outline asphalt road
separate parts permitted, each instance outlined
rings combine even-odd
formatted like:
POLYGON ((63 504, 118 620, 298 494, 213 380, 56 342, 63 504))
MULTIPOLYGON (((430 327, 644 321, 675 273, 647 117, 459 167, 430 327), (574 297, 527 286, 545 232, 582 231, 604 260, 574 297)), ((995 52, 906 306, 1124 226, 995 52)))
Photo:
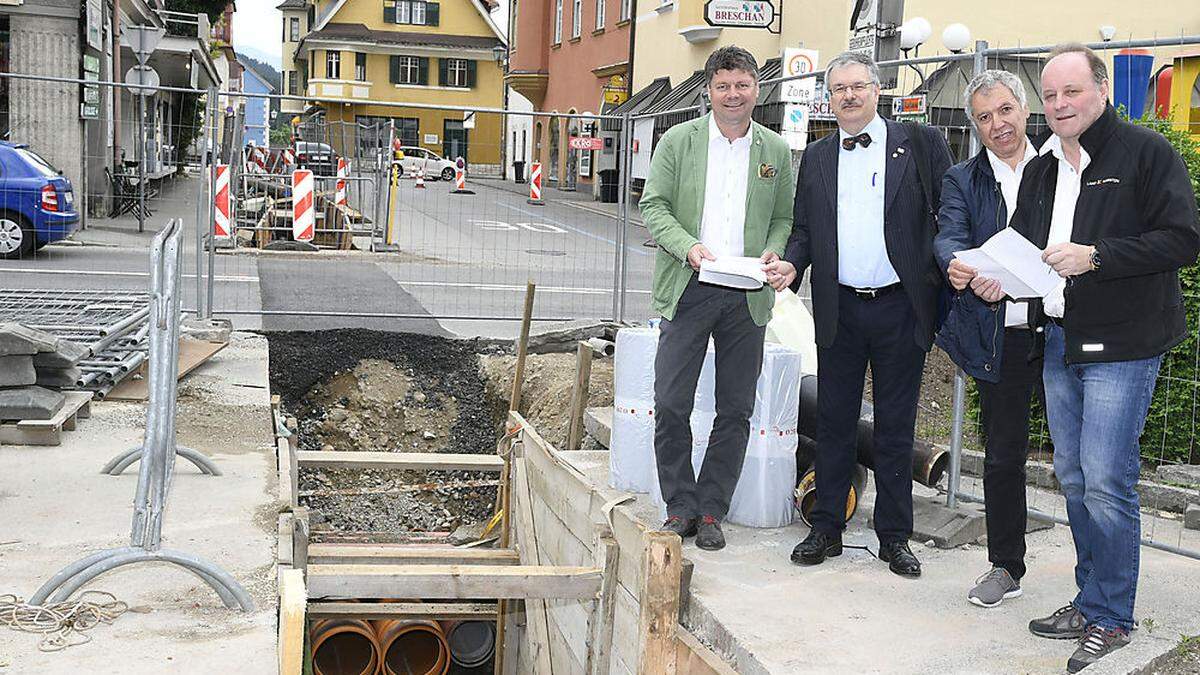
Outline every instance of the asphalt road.
MULTIPOLYGON (((540 207, 527 204, 524 196, 476 182, 473 195, 450 194, 446 182, 430 182, 422 191, 406 180, 397 190, 393 240, 400 250, 395 253, 342 252, 296 253, 219 252, 214 259, 214 305, 216 314, 230 316, 238 328, 282 330, 357 327, 448 335, 507 337, 517 334, 527 280, 538 284, 534 316, 548 320, 613 318, 614 264, 617 252, 617 220, 556 201, 540 207)), ((138 235, 128 224, 98 222, 76 238, 90 245, 66 243, 47 246, 32 259, 0 261, 0 288, 87 289, 131 290, 148 288, 149 248, 153 232, 138 235)), ((640 321, 650 317, 649 292, 654 250, 643 246, 648 234, 638 225, 630 225, 626 251, 627 267, 626 320, 640 321)), ((196 308, 195 203, 182 196, 157 203, 151 228, 171 216, 185 219, 183 280, 185 308, 196 308)), ((207 260, 201 260, 202 277, 207 270, 207 260)))

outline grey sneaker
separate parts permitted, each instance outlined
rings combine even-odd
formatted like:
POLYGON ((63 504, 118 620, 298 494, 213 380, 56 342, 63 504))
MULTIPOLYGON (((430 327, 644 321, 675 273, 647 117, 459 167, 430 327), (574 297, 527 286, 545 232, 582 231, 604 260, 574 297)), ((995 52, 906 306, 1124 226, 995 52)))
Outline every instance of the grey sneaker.
POLYGON ((1037 636, 1053 639, 1079 639, 1084 635, 1087 622, 1083 615, 1073 605, 1069 604, 1058 609, 1050 616, 1030 621, 1029 630, 1037 636))
POLYGON ((1095 625, 1088 627, 1077 648, 1068 661, 1067 666, 1068 673, 1076 673, 1092 664, 1112 652, 1128 644, 1130 640, 1128 633, 1120 630, 1107 630, 1095 625))
POLYGON ((995 567, 976 580, 976 585, 968 594, 968 601, 980 607, 991 608, 1000 605, 1003 600, 1017 597, 1022 595, 1022 590, 1018 581, 1014 579, 1006 569, 999 567, 995 567))

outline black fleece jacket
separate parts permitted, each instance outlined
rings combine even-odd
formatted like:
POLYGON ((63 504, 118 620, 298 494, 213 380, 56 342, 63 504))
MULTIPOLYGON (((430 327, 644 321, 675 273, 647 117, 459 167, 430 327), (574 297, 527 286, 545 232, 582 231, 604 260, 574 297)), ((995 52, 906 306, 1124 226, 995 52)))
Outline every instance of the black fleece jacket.
MULTIPOLYGON (((1194 264, 1200 251, 1200 217, 1190 179, 1181 157, 1160 133, 1123 121, 1111 106, 1079 137, 1091 161, 1083 172, 1070 241, 1097 247, 1101 268, 1067 279, 1063 322, 1067 363, 1108 362, 1148 358, 1167 352, 1188 334, 1177 269, 1194 264)), ((1058 161, 1051 152, 1032 160, 1025 170, 1011 226, 1040 248, 1046 247, 1054 202, 1058 161)), ((1046 321, 1040 302, 1034 302, 1030 318, 1034 325, 1044 325, 1046 321)))

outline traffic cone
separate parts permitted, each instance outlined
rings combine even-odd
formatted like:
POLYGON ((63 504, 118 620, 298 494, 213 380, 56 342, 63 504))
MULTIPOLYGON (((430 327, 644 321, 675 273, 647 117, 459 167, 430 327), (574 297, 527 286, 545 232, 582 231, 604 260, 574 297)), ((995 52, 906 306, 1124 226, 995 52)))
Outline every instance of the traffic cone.
POLYGON ((416 173, 416 180, 415 189, 425 189, 426 187, 424 179, 424 174, 423 170, 417 170, 416 173))

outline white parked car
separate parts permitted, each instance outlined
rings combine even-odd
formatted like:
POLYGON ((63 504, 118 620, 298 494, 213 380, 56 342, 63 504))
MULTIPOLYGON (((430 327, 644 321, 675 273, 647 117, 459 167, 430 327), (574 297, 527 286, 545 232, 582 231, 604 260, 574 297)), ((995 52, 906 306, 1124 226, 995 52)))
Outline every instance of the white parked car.
POLYGON ((454 180, 455 174, 455 163, 440 156, 424 148, 412 146, 401 146, 401 150, 404 154, 404 159, 399 161, 406 176, 420 169, 427 179, 440 179, 448 181, 454 180))

